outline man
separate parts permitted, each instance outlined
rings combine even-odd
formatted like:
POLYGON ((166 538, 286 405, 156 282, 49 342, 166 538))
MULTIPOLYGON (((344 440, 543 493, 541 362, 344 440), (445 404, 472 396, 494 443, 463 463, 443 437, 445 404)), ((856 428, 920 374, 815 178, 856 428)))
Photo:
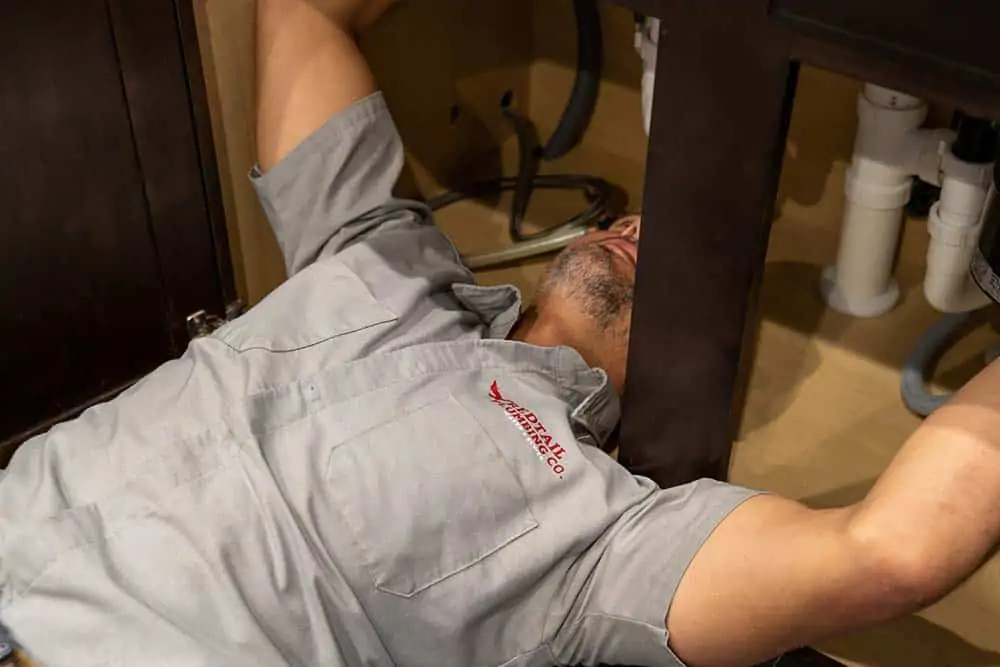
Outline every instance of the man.
POLYGON ((390 196, 403 159, 398 135, 350 34, 373 21, 387 3, 356 0, 259 0, 260 166, 253 177, 287 259, 290 280, 250 312, 117 398, 23 446, 0 483, 0 620, 42 663, 54 665, 551 665, 556 664, 747 665, 829 635, 913 611, 945 594, 973 572, 1000 536, 1000 367, 990 368, 917 431, 864 502, 838 510, 812 511, 790 501, 707 480, 665 491, 629 474, 600 450, 619 418, 639 223, 629 219, 577 242, 558 257, 529 316, 521 319, 514 289, 478 287, 421 205, 390 196))

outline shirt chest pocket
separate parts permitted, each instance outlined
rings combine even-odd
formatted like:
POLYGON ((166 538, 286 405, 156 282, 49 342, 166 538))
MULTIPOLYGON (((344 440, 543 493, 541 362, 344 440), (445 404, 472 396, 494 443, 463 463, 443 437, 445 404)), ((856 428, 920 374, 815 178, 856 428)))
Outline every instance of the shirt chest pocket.
POLYGON ((398 415, 333 449, 326 472, 328 488, 353 536, 362 559, 380 591, 407 598, 480 562, 537 527, 521 485, 494 442, 473 417, 451 395, 398 415))
POLYGON ((307 348, 327 340, 396 320, 397 316, 376 299, 361 279, 349 268, 338 260, 328 259, 314 263, 284 283, 243 316, 219 329, 214 335, 237 351, 262 350, 273 352, 290 352, 307 348))

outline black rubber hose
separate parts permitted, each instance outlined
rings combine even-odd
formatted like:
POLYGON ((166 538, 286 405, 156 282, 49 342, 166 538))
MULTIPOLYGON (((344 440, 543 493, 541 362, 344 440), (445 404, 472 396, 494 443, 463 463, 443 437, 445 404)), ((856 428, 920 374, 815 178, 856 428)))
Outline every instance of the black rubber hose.
POLYGON ((532 195, 535 180, 538 174, 539 166, 539 155, 537 143, 537 134, 534 126, 530 121, 508 108, 504 110, 504 114, 513 125, 518 141, 519 165, 509 219, 509 229, 512 240, 517 241, 527 240, 522 227, 532 195))
POLYGON ((540 161, 558 159, 577 145, 585 132, 595 109, 603 65, 602 33, 600 16, 595 0, 573 0, 578 37, 577 71, 572 93, 558 125, 544 148, 540 147, 536 129, 532 122, 504 105, 504 115, 512 124, 517 136, 519 158, 518 175, 514 178, 502 178, 470 184, 426 201, 430 208, 436 210, 465 199, 482 197, 512 190, 514 194, 509 216, 509 233, 514 242, 539 239, 559 232, 568 227, 592 225, 605 226, 616 212, 618 190, 604 179, 576 174, 539 175, 540 161), (522 228, 533 191, 537 189, 580 190, 588 201, 587 209, 567 221, 540 232, 526 233, 522 228))
POLYGON ((542 151, 542 158, 547 161, 559 158, 576 146, 586 129, 595 109, 603 66, 603 51, 601 22, 596 0, 574 0, 573 4, 576 17, 578 38, 577 72, 571 96, 559 124, 542 151))

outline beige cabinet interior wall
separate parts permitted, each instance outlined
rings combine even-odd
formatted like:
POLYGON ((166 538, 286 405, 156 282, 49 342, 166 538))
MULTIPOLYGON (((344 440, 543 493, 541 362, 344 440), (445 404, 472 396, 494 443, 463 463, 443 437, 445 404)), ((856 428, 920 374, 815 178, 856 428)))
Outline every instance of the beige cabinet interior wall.
POLYGON ((254 123, 255 83, 255 0, 195 0, 202 57, 212 116, 214 138, 218 160, 229 238, 238 290, 243 299, 254 304, 284 279, 284 268, 276 241, 259 206, 247 175, 254 163, 255 147, 254 123))
MULTIPOLYGON (((512 133, 500 113, 500 99, 510 90, 515 104, 527 109, 532 38, 528 0, 506 0, 502 2, 468 2, 464 0, 423 0, 403 2, 364 37, 362 46, 387 97, 407 147, 409 168, 399 188, 404 195, 419 191, 426 195, 462 181, 473 164, 478 169, 512 133)), ((254 160, 254 0, 195 0, 231 243, 239 290, 247 301, 254 304, 285 279, 280 253, 246 175, 254 160)))

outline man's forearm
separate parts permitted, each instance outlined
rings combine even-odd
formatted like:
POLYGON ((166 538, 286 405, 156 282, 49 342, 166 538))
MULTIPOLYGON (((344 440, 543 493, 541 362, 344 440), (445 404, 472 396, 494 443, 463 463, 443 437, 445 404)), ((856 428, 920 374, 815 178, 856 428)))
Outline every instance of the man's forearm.
POLYGON ((952 400, 924 422, 906 443, 866 499, 856 508, 850 529, 860 541, 878 542, 898 551, 897 563, 928 603, 950 591, 975 571, 1000 539, 1000 364, 994 363, 954 396, 952 400))
POLYGON ((977 568, 1000 538, 1000 366, 998 362, 978 376, 914 433, 863 502, 849 507, 817 511, 774 495, 753 498, 731 513, 716 529, 689 566, 667 610, 671 646, 688 665, 744 665, 814 641, 914 612, 954 589, 977 568))

